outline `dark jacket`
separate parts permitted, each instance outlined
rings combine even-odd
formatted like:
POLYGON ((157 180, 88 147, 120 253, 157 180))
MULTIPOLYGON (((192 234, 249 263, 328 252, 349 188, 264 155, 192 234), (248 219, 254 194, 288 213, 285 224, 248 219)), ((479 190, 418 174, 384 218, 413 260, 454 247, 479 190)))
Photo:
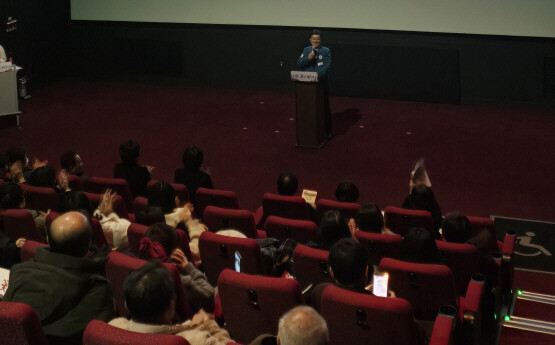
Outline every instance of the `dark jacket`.
POLYGON ((117 163, 114 167, 114 178, 124 179, 128 182, 133 199, 138 196, 145 197, 146 195, 146 189, 147 183, 151 180, 151 176, 147 168, 143 166, 136 164, 131 164, 117 163))
POLYGON ((197 189, 202 187, 203 188, 213 189, 213 186, 210 175, 200 170, 187 170, 183 168, 179 168, 175 170, 174 177, 174 183, 178 183, 183 184, 187 187, 190 199, 193 204, 195 203, 195 194, 197 189))
POLYGON ((114 307, 112 295, 107 279, 102 275, 106 259, 79 258, 51 252, 48 247, 39 247, 36 252, 34 259, 13 266, 10 272, 9 286, 4 297, 4 301, 11 301, 25 303, 33 307, 39 318, 50 343, 77 344, 81 343, 82 334, 86 326, 91 320, 96 319, 107 322, 114 317, 114 307))

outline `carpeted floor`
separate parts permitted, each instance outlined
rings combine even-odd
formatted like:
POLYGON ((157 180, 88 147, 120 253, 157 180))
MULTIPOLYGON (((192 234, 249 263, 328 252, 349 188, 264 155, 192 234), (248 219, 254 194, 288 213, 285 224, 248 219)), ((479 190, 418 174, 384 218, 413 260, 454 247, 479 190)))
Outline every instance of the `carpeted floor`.
POLYGON ((174 169, 180 166, 182 152, 188 145, 195 144, 205 149, 205 169, 211 173, 216 188, 236 190, 242 208, 254 209, 260 204, 263 193, 274 191, 278 173, 287 169, 297 173, 301 187, 318 190, 318 197, 331 198, 338 182, 351 179, 360 187, 361 202, 374 201, 381 206, 400 205, 408 189, 408 179, 412 161, 421 156, 425 157, 435 193, 444 213, 457 210, 469 215, 481 216, 496 215, 555 222, 555 184, 552 179, 555 172, 555 111, 524 110, 348 98, 331 98, 334 123, 334 139, 321 150, 295 149, 294 93, 235 90, 195 89, 178 86, 109 82, 63 82, 34 92, 31 99, 20 102, 22 130, 17 129, 4 119, 0 126, 0 151, 16 144, 26 146, 30 155, 48 159, 55 167, 59 167, 59 157, 66 149, 81 153, 88 175, 112 176, 112 167, 118 160, 118 145, 129 138, 139 141, 142 146, 140 162, 157 167, 152 178, 172 181, 174 169))

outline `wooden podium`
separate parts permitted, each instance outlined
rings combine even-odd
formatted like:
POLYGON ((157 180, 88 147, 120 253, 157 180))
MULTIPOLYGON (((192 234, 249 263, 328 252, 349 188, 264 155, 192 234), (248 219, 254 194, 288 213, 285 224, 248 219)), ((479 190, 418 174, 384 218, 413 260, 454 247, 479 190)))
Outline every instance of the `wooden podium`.
POLYGON ((318 80, 317 72, 311 72, 291 71, 291 79, 295 81, 296 97, 296 147, 305 148, 322 148, 328 140, 326 128, 325 80, 318 80))

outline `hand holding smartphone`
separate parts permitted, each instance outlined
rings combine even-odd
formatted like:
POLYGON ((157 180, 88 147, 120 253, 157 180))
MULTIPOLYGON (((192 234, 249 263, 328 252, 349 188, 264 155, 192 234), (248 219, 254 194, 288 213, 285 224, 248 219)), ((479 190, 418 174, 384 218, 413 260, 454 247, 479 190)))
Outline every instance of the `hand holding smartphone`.
POLYGON ((378 273, 374 273, 373 278, 373 280, 372 291, 375 296, 386 297, 387 297, 388 293, 388 278, 389 278, 387 273, 379 272, 378 273))

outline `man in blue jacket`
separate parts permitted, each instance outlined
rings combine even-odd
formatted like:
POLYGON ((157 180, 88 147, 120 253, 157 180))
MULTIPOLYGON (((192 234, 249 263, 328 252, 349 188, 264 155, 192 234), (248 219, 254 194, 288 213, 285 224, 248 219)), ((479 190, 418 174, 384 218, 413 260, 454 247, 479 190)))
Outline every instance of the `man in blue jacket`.
POLYGON ((330 72, 331 64, 331 53, 329 48, 321 45, 321 32, 317 30, 310 31, 310 46, 305 47, 297 63, 297 67, 304 71, 314 72, 318 73, 319 80, 324 80, 325 90, 325 96, 326 129, 328 138, 332 138, 331 123, 331 113, 329 105, 329 84, 328 73, 330 72))

